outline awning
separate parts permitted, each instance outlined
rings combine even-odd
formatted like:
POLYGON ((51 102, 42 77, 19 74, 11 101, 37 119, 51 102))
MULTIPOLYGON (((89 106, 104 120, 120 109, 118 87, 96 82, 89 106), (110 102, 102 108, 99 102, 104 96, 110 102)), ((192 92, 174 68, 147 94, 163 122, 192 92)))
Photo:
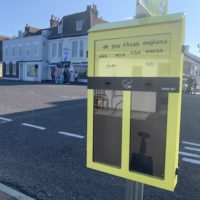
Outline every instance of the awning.
POLYGON ((46 66, 46 67, 51 68, 57 67, 57 65, 55 64, 49 64, 47 65, 46 66))

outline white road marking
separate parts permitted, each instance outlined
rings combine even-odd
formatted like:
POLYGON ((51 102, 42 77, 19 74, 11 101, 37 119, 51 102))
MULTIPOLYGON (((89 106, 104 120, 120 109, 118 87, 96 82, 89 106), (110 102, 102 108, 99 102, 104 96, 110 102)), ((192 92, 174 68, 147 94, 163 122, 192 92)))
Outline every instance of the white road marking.
POLYGON ((10 122, 12 121, 12 119, 1 117, 0 116, 0 120, 10 122))
POLYGON ((193 154, 185 152, 179 152, 180 155, 182 155, 196 158, 200 158, 200 155, 196 154, 193 154))
POLYGON ((66 132, 61 131, 57 133, 62 134, 67 136, 72 137, 73 137, 81 139, 84 139, 84 136, 79 135, 66 132))
POLYGON ((59 95, 60 98, 75 99, 82 99, 87 97, 85 96, 72 96, 74 97, 70 96, 59 95))
POLYGON ((41 130, 45 130, 47 128, 39 126, 31 124, 26 123, 22 123, 23 126, 25 126, 38 129, 41 130))
POLYGON ((182 160, 189 163, 196 164, 200 165, 200 160, 191 159, 187 158, 182 158, 182 160))
POLYGON ((26 195, 11 188, 7 186, 0 183, 0 191, 7 194, 7 195, 11 196, 16 199, 19 200, 34 200, 34 199, 26 195))
POLYGON ((196 148, 188 147, 184 147, 185 149, 193 151, 197 151, 200 152, 200 149, 196 148))
POLYGON ((200 144, 196 143, 189 142, 185 141, 181 142, 184 144, 186 144, 200 147, 200 144))

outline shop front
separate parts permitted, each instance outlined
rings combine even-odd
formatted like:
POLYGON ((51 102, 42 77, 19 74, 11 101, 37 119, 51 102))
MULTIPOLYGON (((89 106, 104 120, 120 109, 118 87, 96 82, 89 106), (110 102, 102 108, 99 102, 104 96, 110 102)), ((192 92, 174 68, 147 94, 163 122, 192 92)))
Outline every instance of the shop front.
POLYGON ((42 80, 42 66, 41 62, 22 62, 24 63, 20 63, 21 77, 22 80, 27 81, 32 81, 41 82, 42 80))
POLYGON ((72 64, 72 71, 71 73, 72 77, 72 81, 74 82, 76 81, 80 83, 87 83, 87 75, 88 63, 77 63, 79 64, 75 63, 77 64, 72 64))

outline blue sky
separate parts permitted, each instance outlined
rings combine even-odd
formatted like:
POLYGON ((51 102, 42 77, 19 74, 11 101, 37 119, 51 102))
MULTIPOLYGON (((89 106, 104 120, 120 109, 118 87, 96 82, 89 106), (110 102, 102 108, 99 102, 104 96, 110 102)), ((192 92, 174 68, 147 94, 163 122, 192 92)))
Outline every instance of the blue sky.
MULTIPOLYGON (((61 18, 65 15, 71 14, 76 12, 80 12, 85 10, 87 5, 92 4, 96 4, 99 11, 100 16, 101 16, 108 21, 118 21, 134 15, 135 15, 135 8, 136 0, 1 0, 0 13, 0 35, 15 36, 18 32, 18 30, 23 30, 26 23, 33 26, 41 28, 45 28, 49 27, 49 21, 51 14, 55 15, 56 17, 61 18)), ((200 54, 198 51, 197 44, 200 43, 200 27, 199 23, 200 17, 200 0, 168 0, 168 13, 186 12, 186 31, 185 44, 190 45, 190 52, 200 56, 200 54)))

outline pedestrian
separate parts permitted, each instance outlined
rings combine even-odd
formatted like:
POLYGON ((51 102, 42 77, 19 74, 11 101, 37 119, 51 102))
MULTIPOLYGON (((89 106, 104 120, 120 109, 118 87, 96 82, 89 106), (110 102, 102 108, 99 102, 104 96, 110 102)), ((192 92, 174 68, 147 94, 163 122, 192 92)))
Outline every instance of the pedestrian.
POLYGON ((51 73, 52 82, 55 83, 55 70, 52 70, 51 73))
POLYGON ((68 82, 68 78, 66 70, 63 71, 64 84, 66 84, 68 82))
POLYGON ((56 70, 55 73, 55 83, 58 84, 59 84, 59 80, 60 78, 58 70, 56 70))
POLYGON ((71 74, 69 70, 67 68, 67 73, 66 71, 67 75, 67 84, 71 84, 70 83, 71 74))
POLYGON ((191 77, 187 80, 188 88, 189 95, 190 94, 192 94, 192 90, 193 80, 191 77))
POLYGON ((193 90, 193 94, 195 95, 196 94, 197 84, 196 80, 194 78, 193 82, 193 86, 192 84, 193 90))
POLYGON ((64 80, 63 74, 64 73, 60 72, 59 77, 59 84, 63 84, 63 78, 64 80))
POLYGON ((74 74, 75 78, 75 83, 79 82, 78 81, 78 74, 76 70, 75 72, 75 76, 74 74))

